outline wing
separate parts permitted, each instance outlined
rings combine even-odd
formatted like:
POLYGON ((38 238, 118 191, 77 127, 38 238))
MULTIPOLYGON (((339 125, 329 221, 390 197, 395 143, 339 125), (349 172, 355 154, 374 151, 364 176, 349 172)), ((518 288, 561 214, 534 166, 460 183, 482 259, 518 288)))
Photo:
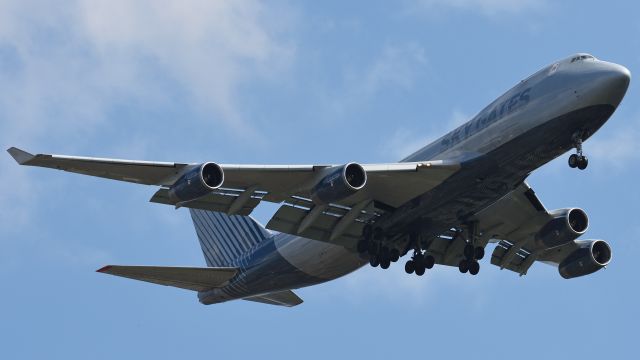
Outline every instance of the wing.
MULTIPOLYGON (((497 245, 492 255, 492 264, 524 274, 535 260, 540 258, 542 251, 536 247, 532 247, 535 235, 552 217, 525 181, 515 189, 496 202, 476 214, 469 220, 477 224, 477 245, 484 247, 490 242, 496 242, 497 245)), ((464 233, 457 229, 453 229, 428 241, 425 250, 434 257, 436 263, 451 266, 458 266, 458 262, 464 257, 463 253, 469 229, 464 233)))
POLYGON ((43 154, 33 155, 25 151, 13 147, 7 150, 14 159, 21 165, 34 166, 50 168, 87 175, 101 177, 110 179, 130 182, 151 185, 162 185, 169 186, 175 182, 189 164, 162 162, 134 161, 128 160, 98 158, 43 154))
POLYGON ((161 285, 170 286, 197 291, 204 291, 224 286, 229 282, 227 281, 237 274, 237 268, 217 268, 209 267, 205 268, 193 267, 140 266, 132 266, 108 265, 96 271, 98 272, 144 281, 161 285))
POLYGON ((247 215, 263 200, 284 203, 267 227, 273 230, 301 235, 314 239, 356 246, 351 235, 360 233, 364 221, 371 221, 385 211, 390 211, 443 182, 460 168, 459 163, 439 160, 434 161, 361 165, 367 175, 367 183, 363 189, 334 203, 317 207, 311 199, 310 185, 331 165, 249 165, 221 164, 224 174, 224 182, 221 188, 190 202, 177 204, 169 198, 169 188, 186 173, 200 164, 136 161, 113 159, 42 154, 33 155, 17 148, 9 148, 9 152, 20 165, 45 167, 105 178, 144 184, 162 186, 149 201, 160 203, 236 214, 247 215))
POLYGON ((556 265, 581 246, 579 241, 570 241, 564 245, 551 248, 545 246, 535 241, 535 237, 546 224, 554 218, 554 214, 546 209, 527 182, 523 182, 520 186, 495 203, 474 216, 480 225, 480 232, 484 233, 485 238, 497 243, 491 257, 491 263, 503 269, 507 269, 525 275, 535 260, 556 265))

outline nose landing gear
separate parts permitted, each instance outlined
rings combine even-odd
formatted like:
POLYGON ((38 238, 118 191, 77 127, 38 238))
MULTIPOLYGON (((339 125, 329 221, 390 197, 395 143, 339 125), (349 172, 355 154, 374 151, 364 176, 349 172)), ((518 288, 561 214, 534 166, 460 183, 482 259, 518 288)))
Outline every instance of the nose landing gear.
POLYGON ((582 136, 574 136, 575 147, 577 153, 570 155, 568 163, 571 168, 576 168, 583 170, 587 168, 588 164, 588 158, 583 155, 582 144, 582 136))

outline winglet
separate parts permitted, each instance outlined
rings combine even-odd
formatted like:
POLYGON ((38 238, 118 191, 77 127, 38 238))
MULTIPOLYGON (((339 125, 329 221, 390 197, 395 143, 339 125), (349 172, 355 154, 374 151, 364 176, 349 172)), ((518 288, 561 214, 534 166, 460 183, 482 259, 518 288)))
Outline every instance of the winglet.
POLYGON ((95 271, 97 272, 104 273, 108 271, 112 266, 113 265, 107 265, 95 271))
POLYGON ((7 149, 7 151, 16 161, 18 164, 22 165, 34 158, 34 155, 22 150, 15 147, 10 147, 12 148, 7 149))

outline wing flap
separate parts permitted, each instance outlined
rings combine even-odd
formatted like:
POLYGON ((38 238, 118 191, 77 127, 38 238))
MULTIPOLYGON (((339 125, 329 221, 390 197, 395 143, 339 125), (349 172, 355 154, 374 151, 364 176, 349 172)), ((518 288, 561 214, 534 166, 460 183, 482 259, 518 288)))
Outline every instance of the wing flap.
POLYGON ((299 297, 291 290, 287 290, 283 291, 275 292, 252 297, 244 298, 244 300, 256 302, 273 305, 292 307, 303 303, 303 300, 299 297))
POLYGON ((237 272, 237 268, 187 267, 144 266, 132 266, 108 265, 96 271, 98 272, 153 283, 166 286, 171 286, 194 291, 204 291, 220 287, 225 286, 228 282, 237 272))
MULTIPOLYGON (((181 207, 199 209, 246 216, 250 214, 253 210, 261 201, 260 195, 252 196, 244 200, 237 209, 233 209, 234 205, 240 198, 243 191, 220 189, 216 191, 192 201, 180 204, 181 207)), ((151 202, 169 205, 176 205, 170 200, 167 188, 160 188, 149 201, 151 202)))
POLYGON ((340 216, 331 212, 331 208, 328 208, 321 214, 307 227, 300 232, 300 228, 306 216, 310 215, 310 210, 285 204, 277 211, 266 226, 268 229, 290 234, 297 235, 315 240, 322 241, 344 246, 348 248, 355 248, 357 242, 364 226, 364 223, 357 221, 352 222, 344 229, 340 235, 332 240, 332 234, 334 229, 340 220, 340 216))

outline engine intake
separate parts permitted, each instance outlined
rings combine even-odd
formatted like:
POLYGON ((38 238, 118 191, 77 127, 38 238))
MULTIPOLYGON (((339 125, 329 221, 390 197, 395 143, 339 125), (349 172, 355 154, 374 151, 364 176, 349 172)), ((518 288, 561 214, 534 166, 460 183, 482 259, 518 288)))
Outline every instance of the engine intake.
POLYGON ((366 172, 362 166, 356 163, 347 163, 349 164, 325 169, 328 173, 317 183, 313 189, 311 198, 316 203, 321 204, 325 204, 338 201, 351 195, 364 187, 367 180, 367 176, 366 172))
POLYGON ((169 190, 169 197, 172 202, 176 203, 194 200, 207 194, 221 186, 224 181, 224 173, 222 168, 216 163, 208 162, 200 165, 186 172, 169 190))
POLYGON ((536 235, 536 241, 546 248, 550 248, 562 245, 574 240, 586 232, 589 223, 587 215, 582 209, 575 208, 569 209, 562 209, 551 212, 554 218, 544 225, 536 235))
POLYGON ((563 278, 568 279, 587 275, 595 272, 603 268, 610 262, 612 255, 612 251, 608 243, 602 240, 585 240, 576 242, 580 247, 563 260, 558 267, 559 273, 563 278))

